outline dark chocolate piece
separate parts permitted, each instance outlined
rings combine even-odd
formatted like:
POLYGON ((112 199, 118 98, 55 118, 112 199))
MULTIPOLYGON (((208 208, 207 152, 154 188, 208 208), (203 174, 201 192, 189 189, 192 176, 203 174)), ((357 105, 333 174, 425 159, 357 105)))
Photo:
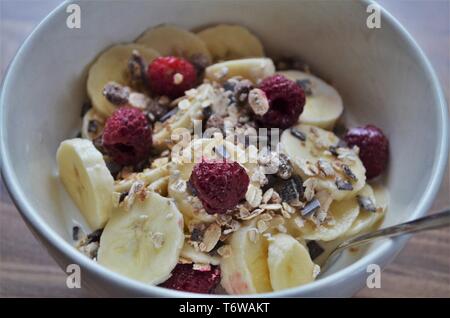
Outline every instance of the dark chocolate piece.
POLYGON ((302 216, 307 216, 317 211, 320 207, 321 206, 319 200, 315 198, 312 199, 312 200, 307 203, 306 204, 301 210, 300 213, 301 211, 302 216))

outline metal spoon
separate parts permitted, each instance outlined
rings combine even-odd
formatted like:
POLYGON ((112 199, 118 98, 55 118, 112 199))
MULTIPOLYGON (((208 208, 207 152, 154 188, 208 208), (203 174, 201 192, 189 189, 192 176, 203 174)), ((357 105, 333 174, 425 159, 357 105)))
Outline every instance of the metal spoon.
POLYGON ((328 268, 338 257, 345 249, 362 245, 380 239, 384 239, 398 236, 408 234, 450 226, 450 210, 445 210, 445 211, 417 219, 409 222, 403 223, 351 238, 342 242, 334 249, 323 263, 321 273, 324 273, 328 268))

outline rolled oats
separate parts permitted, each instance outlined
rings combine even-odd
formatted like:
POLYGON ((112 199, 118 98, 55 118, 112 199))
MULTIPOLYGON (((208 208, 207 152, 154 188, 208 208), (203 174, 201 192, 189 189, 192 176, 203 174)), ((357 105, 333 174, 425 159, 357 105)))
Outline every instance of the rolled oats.
POLYGON ((257 187, 252 184, 250 184, 246 193, 245 197, 248 203, 253 207, 257 207, 260 205, 262 198, 262 190, 258 187, 257 187))
POLYGON ((205 252, 209 252, 214 249, 220 238, 222 233, 221 232, 221 227, 216 223, 211 223, 207 228, 203 234, 203 238, 202 242, 204 243, 205 247, 205 252))
POLYGON ((249 92, 248 101, 251 108, 256 115, 262 116, 268 112, 269 108, 269 102, 265 94, 261 89, 255 88, 249 92))

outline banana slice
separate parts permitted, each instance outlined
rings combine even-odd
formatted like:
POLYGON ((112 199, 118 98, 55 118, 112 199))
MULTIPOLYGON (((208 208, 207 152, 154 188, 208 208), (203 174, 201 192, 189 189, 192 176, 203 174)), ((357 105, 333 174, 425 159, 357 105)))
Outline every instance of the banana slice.
POLYGON ((83 116, 81 133, 82 137, 91 141, 100 136, 103 130, 105 122, 105 118, 99 113, 95 109, 91 109, 83 116))
POLYGON ((115 210, 112 217, 107 224, 102 234, 100 247, 98 251, 98 262, 108 268, 116 272, 148 284, 160 284, 170 277, 171 272, 178 262, 179 256, 184 243, 183 222, 183 217, 172 201, 153 192, 148 192, 144 201, 136 200, 128 211, 123 208, 115 210))
POLYGON ((158 51, 163 56, 180 56, 189 59, 194 55, 200 54, 207 58, 208 62, 211 63, 211 55, 206 45, 200 37, 193 33, 172 25, 161 25, 156 27, 155 27, 148 30, 139 37, 136 42, 158 51))
POLYGON ((60 144, 56 155, 60 178, 66 189, 92 229, 96 229, 103 228, 110 216, 113 205, 112 195, 113 191, 113 179, 106 165, 102 155, 89 140, 76 138, 64 141, 60 144))
POLYGON ((114 191, 122 193, 129 191, 133 183, 138 180, 143 181, 145 185, 151 184, 156 181, 169 175, 168 163, 164 165, 153 169, 146 169, 139 173, 133 174, 128 178, 123 180, 115 181, 114 187, 114 191))
POLYGON ((365 185, 365 169, 361 161, 357 155, 353 150, 346 148, 338 148, 338 156, 334 156, 330 151, 328 147, 338 145, 339 139, 333 133, 314 126, 304 125, 297 125, 292 129, 288 129, 283 132, 281 138, 281 149, 291 160, 295 172, 305 180, 312 177, 317 180, 316 190, 327 190, 331 195, 334 200, 341 200, 350 198, 355 196, 360 189, 365 185), (331 165, 332 171, 327 172, 327 176, 318 169, 319 164, 325 169, 329 170, 331 165), (351 188, 347 183, 347 188, 341 185, 341 182, 346 180, 351 184, 351 188), (305 142, 294 136, 299 133, 303 135, 305 142), (348 175, 350 172, 353 176, 353 181, 348 175))
POLYGON ((367 200, 368 208, 373 211, 370 211, 361 207, 359 215, 353 223, 351 227, 346 234, 348 236, 352 236, 358 234, 362 234, 367 231, 373 229, 376 223, 382 219, 384 215, 385 210, 387 206, 386 196, 386 192, 384 188, 380 187, 376 187, 376 193, 370 185, 366 184, 364 188, 362 188, 358 194, 358 200, 362 201, 367 200), (372 207, 370 203, 374 204, 372 207))
POLYGON ((200 264, 204 264, 219 265, 220 263, 220 258, 218 257, 212 256, 206 253, 200 252, 195 250, 193 246, 187 243, 185 243, 182 250, 181 251, 181 257, 182 257, 194 263, 200 264))
POLYGON ((87 81, 87 92, 93 104, 93 107, 101 114, 107 117, 111 115, 117 107, 110 103, 103 95, 103 88, 108 82, 113 81, 121 85, 125 85, 129 86, 130 82, 128 74, 128 61, 132 54, 133 50, 137 50, 148 64, 155 58, 161 55, 157 51, 139 44, 124 44, 122 45, 116 45, 109 48, 101 54, 90 68, 87 81))
POLYGON ((273 61, 269 58, 248 58, 246 59, 239 59, 222 62, 214 64, 206 68, 205 73, 206 78, 212 81, 222 83, 228 79, 235 76, 240 76, 251 81, 255 84, 257 84, 265 78, 274 74, 275 72, 275 67, 273 61))
POLYGON ((295 287, 306 284, 313 281, 315 277, 314 272, 315 265, 311 259, 308 251, 305 247, 292 237, 286 234, 276 234, 273 238, 269 245, 268 252, 268 264, 271 284, 274 291, 295 287))
POLYGON ((236 59, 250 57, 261 57, 265 56, 263 47, 259 39, 246 28, 236 25, 220 25, 208 28, 198 33, 198 36, 205 42, 208 49, 211 54, 214 61, 218 61, 236 59))
POLYGON ((330 220, 317 226, 313 221, 306 219, 303 227, 299 229, 304 240, 313 240, 332 241, 345 234, 351 227, 358 216, 360 209, 356 198, 351 198, 351 199, 340 201, 334 201, 331 205, 328 212, 328 217, 330 220))
POLYGON ((306 103, 303 111, 299 119, 300 123, 317 126, 324 129, 332 130, 336 122, 343 112, 343 105, 342 98, 336 90, 325 82, 314 75, 295 70, 280 71, 279 74, 283 75, 291 80, 296 81, 309 80, 312 94, 306 96, 306 103))
POLYGON ((258 234, 258 238, 255 243, 249 239, 249 232, 257 229, 252 225, 241 228, 237 231, 233 233, 229 243, 231 248, 231 256, 222 259, 221 264, 221 270, 222 278, 221 283, 225 290, 230 294, 248 294, 270 292, 272 289, 270 279, 268 260, 268 240, 263 236, 258 234))

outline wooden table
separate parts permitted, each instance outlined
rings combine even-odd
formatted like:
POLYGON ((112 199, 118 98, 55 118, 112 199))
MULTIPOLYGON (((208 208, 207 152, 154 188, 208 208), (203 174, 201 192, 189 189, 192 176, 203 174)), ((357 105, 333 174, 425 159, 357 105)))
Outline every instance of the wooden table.
MULTIPOLYGON (((0 183, 0 297, 65 297, 96 296, 83 288, 78 290, 66 288, 65 281, 66 276, 44 249, 35 239, 25 225, 1 182, 0 183)), ((392 264, 386 268, 382 276, 381 289, 363 289, 355 296, 360 297, 450 297, 450 230, 445 229, 416 235, 410 240, 407 246, 392 264)), ((450 4, 447 0, 437 1, 405 1, 381 0, 380 2, 400 20, 418 41, 432 62, 446 91, 448 99, 450 95, 450 4)), ((59 0, 24 1, 20 0, 0 0, 0 73, 2 77, 9 62, 22 41, 32 29, 52 8, 58 4, 59 0)), ((445 180, 431 211, 435 212, 450 206, 450 185, 448 171, 445 180)))

